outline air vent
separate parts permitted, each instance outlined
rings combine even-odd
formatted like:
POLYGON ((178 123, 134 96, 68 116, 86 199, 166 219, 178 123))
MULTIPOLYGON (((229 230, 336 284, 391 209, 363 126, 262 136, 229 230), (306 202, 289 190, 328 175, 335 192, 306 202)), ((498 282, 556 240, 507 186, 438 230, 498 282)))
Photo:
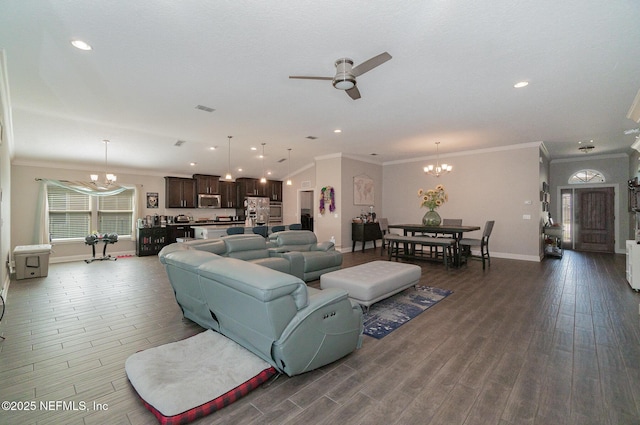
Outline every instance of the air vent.
POLYGON ((179 147, 183 145, 185 143, 187 143, 183 140, 179 140, 173 145, 179 147))
POLYGON ((311 140, 315 140, 319 137, 313 136, 308 136, 306 138, 311 140))
POLYGON ((215 109, 207 106, 201 105, 197 105, 196 108, 197 109, 207 112, 211 113, 211 112, 215 111, 215 109))

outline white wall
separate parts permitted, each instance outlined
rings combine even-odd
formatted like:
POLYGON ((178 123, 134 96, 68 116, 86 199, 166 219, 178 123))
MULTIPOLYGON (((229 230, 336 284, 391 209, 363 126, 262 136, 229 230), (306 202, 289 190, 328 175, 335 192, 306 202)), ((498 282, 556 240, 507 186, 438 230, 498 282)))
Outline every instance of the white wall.
MULTIPOLYGON (((383 171, 383 215, 389 219, 389 223, 420 223, 426 210, 419 206, 418 190, 432 188, 439 184, 444 185, 450 200, 437 210, 443 218, 462 218, 463 224, 483 226, 487 220, 496 220, 490 242, 491 256, 540 261, 540 198, 540 144, 534 143, 496 149, 481 150, 440 158, 453 166, 453 172, 436 178, 424 174, 423 167, 432 161, 419 161, 385 165, 383 171), (523 219, 523 215, 529 215, 531 219, 523 219)), ((464 236, 480 238, 481 230, 464 236)))
MULTIPOLYGON (((319 241, 328 241, 333 235, 336 240, 336 246, 339 250, 346 243, 341 233, 343 225, 345 206, 342 198, 343 194, 342 167, 342 157, 338 155, 321 158, 316 158, 316 183, 315 192, 318 199, 321 195, 321 191, 323 187, 332 186, 335 192, 336 208, 334 212, 330 212, 328 206, 324 214, 314 213, 314 231, 319 241)), ((318 211, 318 205, 315 210, 318 211)))
MULTIPOLYGON (((541 253, 541 226, 544 217, 539 199, 542 181, 549 178, 552 194, 556 193, 558 182, 565 182, 570 173, 582 168, 596 168, 604 173, 608 180, 620 183, 621 215, 616 247, 624 250, 624 240, 629 237, 631 224, 626 202, 626 188, 627 174, 632 166, 627 157, 603 158, 594 163, 560 163, 552 161, 550 166, 540 159, 540 143, 496 148, 440 157, 455 166, 450 174, 436 178, 423 174, 422 167, 433 160, 425 160, 379 165, 338 155, 316 159, 316 163, 292 175, 293 186, 284 186, 284 220, 287 224, 300 221, 298 205, 298 191, 311 189, 315 190, 314 209, 314 230, 320 241, 335 237, 337 248, 346 251, 351 250, 351 220, 369 207, 353 205, 353 177, 364 173, 375 181, 375 211, 379 217, 387 217, 390 223, 419 223, 426 210, 420 207, 416 191, 444 184, 450 200, 438 210, 442 217, 462 218, 464 224, 483 226, 488 219, 497 221, 490 242, 492 256, 499 257, 539 261, 541 253), (331 185, 336 193, 336 210, 332 215, 328 211, 322 217, 317 210, 317 201, 322 187, 331 185), (529 215, 531 219, 523 219, 523 215, 529 215)), ((4 167, 0 176, 3 191, 11 193, 11 209, 2 213, 6 223, 11 216, 11 226, 3 228, 2 241, 8 244, 6 234, 11 233, 10 246, 3 247, 5 253, 10 252, 15 246, 33 244, 35 215, 38 192, 37 177, 76 180, 87 180, 88 171, 39 167, 22 164, 11 165, 10 187, 6 186, 9 175, 5 176, 6 148, 3 143, 0 147, 0 167, 4 167)), ((164 176, 150 176, 117 171, 119 182, 142 185, 142 193, 156 192, 160 195, 159 209, 142 209, 141 216, 149 214, 174 215, 181 213, 198 216, 199 210, 164 210, 164 176)), ((90 248, 82 243, 55 245, 53 257, 71 257, 84 258, 89 256, 90 248)), ((115 253, 133 252, 135 248, 132 242, 122 241, 109 250, 115 253)), ((552 216, 557 217, 558 199, 552 197, 552 216)), ((480 237, 480 231, 466 235, 470 237, 480 237)))
POLYGON ((0 293, 6 299, 10 276, 5 263, 10 260, 11 254, 11 182, 9 146, 12 142, 12 124, 10 110, 10 103, 8 87, 8 81, 4 51, 0 49, 0 127, 2 127, 2 134, 0 140, 0 255, 0 293))

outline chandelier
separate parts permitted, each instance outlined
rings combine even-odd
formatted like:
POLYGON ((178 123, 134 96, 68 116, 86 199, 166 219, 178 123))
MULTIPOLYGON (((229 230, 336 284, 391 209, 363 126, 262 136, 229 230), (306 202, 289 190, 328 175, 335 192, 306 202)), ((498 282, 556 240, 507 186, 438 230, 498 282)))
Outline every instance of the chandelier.
POLYGON ((287 161, 288 167, 288 172, 287 176, 288 176, 286 183, 287 186, 291 186, 292 185, 292 181, 290 175, 290 158, 291 154, 290 153, 292 149, 290 148, 288 148, 288 163, 287 161))
MULTIPOLYGON (((106 139, 102 141, 105 146, 105 179, 104 184, 108 187, 116 182, 117 178, 115 174, 108 173, 108 145, 110 141, 106 139)), ((91 180, 94 184, 98 184, 99 174, 91 174, 90 176, 91 180)))
POLYGON ((436 164, 435 166, 431 164, 425 167, 424 166, 424 170, 425 174, 434 176, 438 177, 442 174, 452 172, 452 166, 445 163, 441 164, 439 162, 439 157, 438 146, 441 142, 435 142, 436 146, 436 164))

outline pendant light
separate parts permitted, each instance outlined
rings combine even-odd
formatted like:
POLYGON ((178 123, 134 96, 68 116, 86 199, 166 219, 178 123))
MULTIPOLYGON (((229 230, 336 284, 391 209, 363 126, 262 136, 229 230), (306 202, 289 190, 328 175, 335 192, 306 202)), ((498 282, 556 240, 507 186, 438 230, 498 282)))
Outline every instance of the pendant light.
POLYGON ((436 164, 435 166, 431 164, 425 167, 424 166, 424 170, 425 174, 431 175, 437 177, 439 177, 441 174, 448 173, 452 170, 452 166, 445 163, 441 164, 440 165, 439 160, 438 145, 441 143, 439 142, 435 142, 436 146, 436 164))
POLYGON ((290 175, 290 162, 291 154, 290 154, 292 149, 290 148, 288 148, 288 172, 287 176, 288 176, 286 183, 287 186, 291 186, 292 185, 292 181, 290 175))
POLYGON ((262 156, 261 154, 262 162, 262 176, 259 183, 266 184, 266 181, 264 165, 264 147, 266 143, 263 142, 262 145, 262 156))
POLYGON ((230 170, 230 143, 232 136, 228 136, 228 166, 227 173, 225 177, 226 180, 231 180, 232 178, 232 176, 230 170))

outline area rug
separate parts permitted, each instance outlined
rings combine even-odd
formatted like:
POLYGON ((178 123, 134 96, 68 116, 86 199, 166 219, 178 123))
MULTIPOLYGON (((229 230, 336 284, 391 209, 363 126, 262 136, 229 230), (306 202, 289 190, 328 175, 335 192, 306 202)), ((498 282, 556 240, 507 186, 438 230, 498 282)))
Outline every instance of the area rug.
POLYGON ((125 363, 125 369, 130 382, 148 409, 154 414, 161 424, 170 425, 185 424, 216 411, 232 403, 267 381, 277 371, 271 365, 228 338, 211 330, 208 330, 187 339, 138 352, 129 357, 125 363))
POLYGON ((389 298, 372 305, 364 318, 364 334, 375 338, 380 339, 387 335, 453 293, 454 291, 418 285, 414 288, 410 288, 389 298))

